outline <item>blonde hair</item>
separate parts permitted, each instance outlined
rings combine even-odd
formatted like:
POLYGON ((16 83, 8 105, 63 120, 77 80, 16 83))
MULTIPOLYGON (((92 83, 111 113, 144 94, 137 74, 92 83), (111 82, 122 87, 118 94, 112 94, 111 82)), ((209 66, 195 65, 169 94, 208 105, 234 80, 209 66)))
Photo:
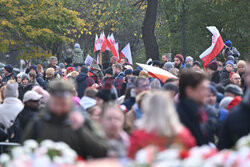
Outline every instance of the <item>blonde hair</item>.
POLYGON ((246 62, 243 60, 239 60, 237 64, 237 68, 240 66, 246 67, 246 62))
POLYGON ((170 95, 165 92, 154 91, 148 95, 143 99, 142 105, 142 109, 144 113, 143 117, 137 122, 139 128, 143 129, 147 132, 154 132, 158 135, 163 136, 167 136, 169 137, 177 135, 183 127, 183 125, 181 124, 176 112, 173 101, 170 97, 170 95))

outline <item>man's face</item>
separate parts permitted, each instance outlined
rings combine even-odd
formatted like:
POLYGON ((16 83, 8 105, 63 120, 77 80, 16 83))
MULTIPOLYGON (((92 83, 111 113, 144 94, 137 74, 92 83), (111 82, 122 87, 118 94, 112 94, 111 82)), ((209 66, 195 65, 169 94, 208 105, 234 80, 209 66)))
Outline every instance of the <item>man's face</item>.
POLYGON ((7 72, 7 70, 3 69, 3 72, 5 76, 7 76, 11 73, 7 72))
POLYGON ((186 63, 191 65, 192 67, 193 63, 193 60, 188 60, 186 63))
POLYGON ((51 62, 51 66, 56 66, 57 62, 57 60, 56 59, 52 59, 51 62))
POLYGON ((51 95, 49 102, 49 107, 52 113, 53 113, 58 116, 66 115, 71 111, 73 104, 73 98, 71 94, 70 94, 68 95, 67 95, 63 97, 58 97, 51 95))
POLYGON ((162 62, 168 62, 168 59, 166 55, 162 55, 162 62))
POLYGON ((36 71, 34 69, 30 69, 31 74, 32 73, 35 73, 36 75, 36 71))
POLYGON ((193 100, 197 103, 202 105, 205 104, 206 104, 206 100, 208 96, 209 90, 209 81, 207 80, 205 80, 201 82, 197 87, 193 88, 190 86, 186 88, 186 93, 187 97, 188 97, 193 100))
POLYGON ((126 60, 125 59, 121 59, 120 63, 123 65, 125 62, 126 64, 126 60))
POLYGON ((216 102, 217 100, 217 96, 215 95, 210 91, 208 91, 208 95, 206 100, 207 102, 206 103, 213 106, 216 102))
POLYGON ((33 101, 35 100, 31 100, 25 103, 28 107, 29 107, 34 110, 38 110, 40 105, 40 101, 39 100, 33 101))
POLYGON ((244 73, 246 69, 244 66, 240 65, 240 67, 239 65, 237 69, 238 73, 244 73))
POLYGON ((202 70, 201 69, 198 65, 194 65, 193 68, 193 70, 198 71, 202 70))
POLYGON ((223 65, 220 61, 218 64, 218 71, 222 71, 223 67, 223 65))
POLYGON ((176 67, 180 66, 181 62, 178 58, 174 58, 174 63, 175 67, 176 67))
POLYGON ((247 63, 247 65, 245 75, 245 82, 247 87, 250 88, 250 63, 247 63))
POLYGON ((109 138, 115 138, 119 137, 120 133, 122 130, 123 129, 124 117, 123 113, 121 111, 117 111, 115 108, 111 108, 105 112, 101 120, 102 127, 103 127, 106 133, 109 138))
POLYGON ((232 72, 233 68, 231 64, 227 64, 226 66, 226 70, 229 72, 232 72))
POLYGON ((241 86, 241 78, 239 74, 235 73, 234 73, 230 79, 231 83, 237 85, 237 86, 241 86))

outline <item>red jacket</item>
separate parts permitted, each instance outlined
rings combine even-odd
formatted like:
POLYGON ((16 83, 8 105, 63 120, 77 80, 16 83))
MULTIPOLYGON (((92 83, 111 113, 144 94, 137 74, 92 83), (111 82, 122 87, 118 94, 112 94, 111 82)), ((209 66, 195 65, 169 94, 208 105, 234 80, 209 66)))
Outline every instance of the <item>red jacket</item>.
MULTIPOLYGON (((156 135, 154 132, 148 133, 143 130, 137 130, 133 132, 132 133, 130 139, 130 146, 128 150, 128 157, 134 159, 137 152, 138 151, 143 148, 147 146, 152 145, 158 146, 160 150, 162 150, 166 149, 166 145, 168 145, 170 137, 164 137, 156 135)), ((184 149, 188 149, 196 145, 196 141, 194 137, 192 136, 190 132, 187 128, 183 128, 179 134, 174 139, 172 144, 177 144, 181 145, 184 149)))

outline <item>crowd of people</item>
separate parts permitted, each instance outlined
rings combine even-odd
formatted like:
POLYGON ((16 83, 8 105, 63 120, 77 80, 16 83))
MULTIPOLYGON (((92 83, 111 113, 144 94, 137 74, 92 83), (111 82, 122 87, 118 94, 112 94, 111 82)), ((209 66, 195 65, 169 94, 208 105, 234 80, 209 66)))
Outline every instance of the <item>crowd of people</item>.
POLYGON ((147 61, 147 64, 163 69, 176 76, 176 78, 168 78, 164 84, 161 80, 153 77, 139 66, 132 66, 125 57, 119 60, 115 57, 111 57, 109 62, 105 62, 101 65, 97 64, 88 65, 81 62, 74 62, 70 58, 58 64, 57 57, 50 56, 48 68, 39 64, 27 66, 26 71, 15 74, 11 65, 6 65, 0 77, 1 88, 0 93, 0 141, 22 143, 29 138, 41 141, 48 138, 54 141, 62 141, 66 143, 85 159, 105 157, 128 157, 133 159, 139 150, 150 145, 155 145, 161 150, 172 147, 187 149, 197 146, 209 144, 220 149, 232 148, 237 140, 250 132, 250 61, 239 60, 239 54, 237 50, 232 48, 232 44, 227 41, 225 50, 223 52, 225 61, 221 62, 214 59, 203 69, 202 64, 190 56, 185 58, 180 54, 176 54, 172 59, 171 54, 162 54, 162 60, 147 61))

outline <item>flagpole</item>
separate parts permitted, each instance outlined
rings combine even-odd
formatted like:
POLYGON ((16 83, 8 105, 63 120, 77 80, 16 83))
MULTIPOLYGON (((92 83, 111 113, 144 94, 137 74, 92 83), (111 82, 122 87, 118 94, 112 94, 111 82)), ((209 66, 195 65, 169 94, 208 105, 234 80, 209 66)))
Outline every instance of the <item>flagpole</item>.
POLYGON ((102 51, 100 51, 99 58, 99 62, 101 66, 102 64, 102 51))

